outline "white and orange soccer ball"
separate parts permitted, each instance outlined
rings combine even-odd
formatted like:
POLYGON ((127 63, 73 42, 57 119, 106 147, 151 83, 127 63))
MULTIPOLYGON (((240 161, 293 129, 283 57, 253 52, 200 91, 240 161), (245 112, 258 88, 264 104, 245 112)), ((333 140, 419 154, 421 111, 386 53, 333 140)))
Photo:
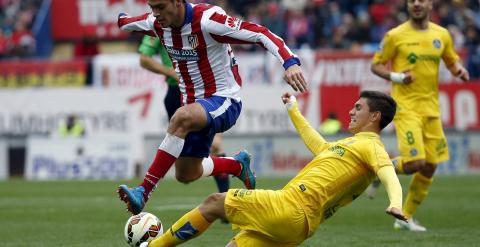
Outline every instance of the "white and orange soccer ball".
POLYGON ((139 213, 141 214, 131 216, 127 221, 125 226, 124 233, 125 239, 130 246, 134 247, 138 247, 141 243, 149 241, 158 237, 163 233, 163 227, 161 222, 155 215, 145 212, 139 213))

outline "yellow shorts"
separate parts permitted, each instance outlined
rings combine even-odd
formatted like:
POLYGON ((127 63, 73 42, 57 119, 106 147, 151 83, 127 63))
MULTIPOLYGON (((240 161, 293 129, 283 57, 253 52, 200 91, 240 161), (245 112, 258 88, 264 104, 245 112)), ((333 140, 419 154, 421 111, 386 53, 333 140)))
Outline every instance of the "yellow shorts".
POLYGON ((449 159, 449 155, 447 141, 442 126, 441 119, 438 117, 422 117, 412 113, 402 113, 395 116, 394 121, 400 154, 404 159, 405 162, 416 160, 424 159, 429 163, 436 164, 449 159))
POLYGON ((237 245, 241 247, 250 246, 260 247, 265 246, 296 246, 302 242, 307 238, 308 230, 308 226, 304 211, 296 200, 286 195, 283 191, 264 190, 229 189, 225 201, 225 211, 227 218, 232 224, 233 229, 241 229, 240 233, 236 235, 233 239, 237 245))

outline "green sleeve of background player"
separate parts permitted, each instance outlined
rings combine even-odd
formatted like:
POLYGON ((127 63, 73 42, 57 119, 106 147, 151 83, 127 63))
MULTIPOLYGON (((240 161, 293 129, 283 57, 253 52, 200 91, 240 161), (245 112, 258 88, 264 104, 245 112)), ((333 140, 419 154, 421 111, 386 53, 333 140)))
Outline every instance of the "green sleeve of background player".
POLYGON ((150 37, 152 36, 145 35, 140 46, 138 50, 141 54, 151 57, 156 54, 157 54, 159 49, 158 47, 160 43, 159 39, 155 37, 150 37))
MULTIPOLYGON (((140 46, 138 50, 141 54, 152 57, 153 55, 158 54, 159 54, 163 65, 169 68, 173 68, 172 63, 168 54, 165 47, 164 46, 157 37, 153 37, 146 35, 145 35, 140 46)), ((166 81, 169 85, 173 86, 177 86, 178 84, 174 77, 167 76, 166 81)))

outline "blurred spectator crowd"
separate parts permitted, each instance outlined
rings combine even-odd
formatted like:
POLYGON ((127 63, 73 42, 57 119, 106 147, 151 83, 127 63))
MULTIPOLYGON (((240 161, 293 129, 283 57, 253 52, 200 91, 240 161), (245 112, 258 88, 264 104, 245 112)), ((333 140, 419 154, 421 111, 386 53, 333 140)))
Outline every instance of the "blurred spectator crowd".
POLYGON ((31 32, 34 19, 42 0, 0 0, 0 58, 7 57, 26 57, 34 55, 36 42, 32 30, 31 32))
MULTIPOLYGON (((290 46, 297 48, 305 47, 318 48, 349 49, 355 51, 370 51, 372 45, 376 46, 381 40, 386 31, 407 20, 405 0, 287 0, 263 0, 259 1, 249 0, 215 0, 211 1, 194 1, 198 2, 209 2, 222 6, 231 14, 252 22, 258 23, 267 27, 275 33, 285 39, 290 46)), ((478 34, 480 26, 480 0, 450 0, 442 1, 436 0, 434 4, 434 9, 431 20, 449 29, 454 39, 456 48, 466 47, 473 42, 478 42, 478 34)))
MULTIPOLYGON (((263 25, 284 39, 290 47, 297 48, 307 47, 317 49, 337 49, 348 50, 352 52, 374 52, 386 31, 400 24, 408 19, 405 0, 259 0, 232 0, 224 1, 220 0, 204 1, 199 0, 194 2, 207 2, 221 6, 229 13, 245 20, 263 25)), ((480 0, 434 0, 434 10, 430 20, 448 29, 452 35, 456 49, 464 49, 467 55, 467 66, 473 78, 480 78, 480 0)))

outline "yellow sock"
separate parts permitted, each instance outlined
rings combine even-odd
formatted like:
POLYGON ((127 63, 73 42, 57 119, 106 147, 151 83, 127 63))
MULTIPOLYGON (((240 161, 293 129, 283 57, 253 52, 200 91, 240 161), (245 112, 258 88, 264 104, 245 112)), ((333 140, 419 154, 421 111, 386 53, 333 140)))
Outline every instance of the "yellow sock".
POLYGON ((402 156, 398 156, 391 160, 394 166, 395 170, 397 174, 405 174, 404 167, 403 168, 405 161, 404 163, 404 158, 402 156))
POLYGON ((161 247, 174 246, 180 244, 189 240, 196 237, 201 234, 210 226, 211 222, 208 222, 202 215, 197 207, 184 215, 178 221, 173 224, 171 228, 165 231, 163 235, 149 243, 149 247, 161 247))
POLYGON ((433 180, 432 178, 428 178, 417 172, 413 177, 409 189, 407 197, 404 204, 403 210, 407 218, 410 219, 413 214, 428 194, 428 190, 433 180))

